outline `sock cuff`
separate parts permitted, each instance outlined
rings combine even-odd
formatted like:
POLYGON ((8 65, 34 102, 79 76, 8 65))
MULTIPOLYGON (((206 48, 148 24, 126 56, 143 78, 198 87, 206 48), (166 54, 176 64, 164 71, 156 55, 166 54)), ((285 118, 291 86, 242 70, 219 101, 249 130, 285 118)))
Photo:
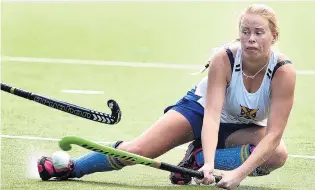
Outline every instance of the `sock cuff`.
POLYGON ((244 161, 247 160, 251 153, 252 145, 248 144, 247 145, 243 145, 241 146, 241 150, 240 155, 242 163, 246 162, 244 161))
MULTIPOLYGON (((109 157, 111 156, 108 156, 109 161, 111 158, 111 162, 116 164, 114 165, 117 166, 118 169, 120 169, 124 167, 125 166, 127 166, 118 160, 120 159, 114 158, 116 157, 110 158, 109 157)), ((120 141, 117 141, 111 146, 116 149, 122 142, 123 144, 123 141, 119 140, 120 141)))
POLYGON ((117 148, 123 141, 119 140, 120 141, 116 141, 112 146, 113 148, 117 148))
POLYGON ((108 162, 113 169, 118 170, 124 167, 125 165, 122 163, 116 158, 106 155, 106 157, 108 161, 108 162))

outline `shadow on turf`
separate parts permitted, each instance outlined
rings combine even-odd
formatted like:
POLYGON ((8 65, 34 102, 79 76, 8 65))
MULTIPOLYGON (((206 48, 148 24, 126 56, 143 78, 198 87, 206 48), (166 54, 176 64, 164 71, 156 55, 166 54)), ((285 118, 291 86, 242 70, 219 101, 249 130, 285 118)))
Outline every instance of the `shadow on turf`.
MULTIPOLYGON (((141 185, 134 185, 126 183, 105 182, 95 181, 87 181, 71 179, 69 179, 65 181, 68 182, 70 182, 86 184, 91 185, 108 187, 113 187, 111 188, 117 187, 121 188, 144 189, 161 189, 166 190, 179 189, 219 189, 214 186, 206 186, 200 185, 202 186, 194 185, 189 185, 185 186, 177 185, 164 185, 166 186, 161 185, 155 186, 141 185)), ((236 189, 253 190, 275 190, 278 188, 273 188, 254 186, 241 185, 236 189)), ((64 181, 52 180, 48 182, 66 182, 64 181)))

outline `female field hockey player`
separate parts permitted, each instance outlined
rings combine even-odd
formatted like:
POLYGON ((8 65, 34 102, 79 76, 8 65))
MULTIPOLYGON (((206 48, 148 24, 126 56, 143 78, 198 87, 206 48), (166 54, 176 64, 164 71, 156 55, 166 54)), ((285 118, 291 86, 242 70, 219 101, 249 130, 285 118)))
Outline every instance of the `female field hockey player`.
MULTIPOLYGON (((204 179, 195 179, 196 183, 210 184, 214 182, 213 173, 215 169, 222 170, 222 180, 215 185, 222 188, 231 189, 236 187, 248 176, 257 176, 266 175, 285 164, 288 153, 282 138, 293 104, 296 74, 292 64, 284 54, 273 50, 272 46, 278 40, 279 30, 275 13, 271 8, 263 5, 250 5, 242 14, 239 21, 239 40, 218 50, 206 66, 209 70, 208 75, 174 105, 165 108, 165 114, 146 131, 131 142, 117 141, 112 147, 154 159, 179 145, 192 141, 183 160, 179 164, 180 166, 204 172, 204 179)), ((72 164, 65 168, 55 168, 50 157, 42 157, 38 162, 38 168, 40 176, 44 181, 54 177, 61 179, 74 178, 80 178, 85 175, 100 172, 118 170, 130 164, 96 152, 91 152, 72 160, 72 164)), ((170 179, 173 184, 189 184, 192 180, 190 176, 186 176, 171 172, 170 179)))

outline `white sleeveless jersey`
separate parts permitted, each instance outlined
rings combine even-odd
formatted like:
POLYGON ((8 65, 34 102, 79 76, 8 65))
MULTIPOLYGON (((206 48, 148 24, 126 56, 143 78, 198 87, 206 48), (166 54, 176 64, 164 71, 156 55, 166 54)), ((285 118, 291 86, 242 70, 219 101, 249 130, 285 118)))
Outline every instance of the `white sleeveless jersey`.
MULTIPOLYGON (((273 50, 263 79, 263 80, 259 89, 254 93, 249 93, 245 87, 243 82, 242 69, 242 57, 241 59, 242 51, 240 47, 239 47, 235 56, 235 60, 232 75, 231 80, 226 90, 226 93, 223 108, 221 115, 221 123, 247 124, 252 123, 262 126, 266 126, 270 105, 271 83, 271 78, 273 70, 277 63, 278 59, 277 55, 273 50)), ((204 108, 205 105, 205 97, 207 86, 207 76, 196 86, 195 94, 201 97, 198 101, 204 108)))

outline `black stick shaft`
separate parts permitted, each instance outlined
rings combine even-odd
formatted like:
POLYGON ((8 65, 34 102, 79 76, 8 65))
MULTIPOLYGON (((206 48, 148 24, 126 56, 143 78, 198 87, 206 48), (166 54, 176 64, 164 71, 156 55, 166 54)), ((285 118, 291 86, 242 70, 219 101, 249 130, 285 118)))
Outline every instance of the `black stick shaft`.
POLYGON ((30 92, 24 91, 26 90, 19 89, 3 83, 1 83, 1 90, 3 90, 4 91, 18 96, 24 98, 31 100, 34 100, 34 95, 30 92))
POLYGON ((115 124, 119 122, 121 118, 121 112, 119 107, 117 103, 113 100, 109 100, 107 104, 110 109, 111 109, 112 113, 110 114, 99 112, 82 107, 76 105, 61 101, 42 96, 37 94, 33 93, 20 89, 14 87, 3 83, 1 83, 1 90, 15 95, 23 98, 31 100, 43 105, 62 111, 79 117, 98 122, 106 124, 115 124))
MULTIPOLYGON (((173 165, 167 163, 161 162, 160 169, 172 172, 180 173, 185 175, 186 174, 192 177, 196 177, 202 179, 204 176, 203 172, 199 171, 197 171, 181 167, 173 165)), ((220 181, 222 178, 222 176, 214 176, 215 178, 216 183, 220 181)))

